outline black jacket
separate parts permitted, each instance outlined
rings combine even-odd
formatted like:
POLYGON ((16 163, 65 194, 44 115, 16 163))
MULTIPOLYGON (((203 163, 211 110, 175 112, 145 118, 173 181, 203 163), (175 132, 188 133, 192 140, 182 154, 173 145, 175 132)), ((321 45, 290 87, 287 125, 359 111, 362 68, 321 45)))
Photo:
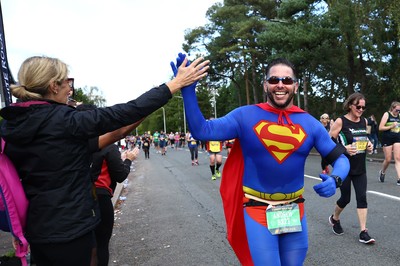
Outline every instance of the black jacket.
POLYGON ((96 190, 97 195, 107 195, 112 197, 116 187, 117 182, 122 183, 126 179, 130 172, 130 167, 132 162, 128 158, 122 161, 118 146, 114 144, 112 144, 93 154, 93 161, 91 169, 92 178, 95 182, 96 190))
POLYGON ((94 199, 90 172, 91 155, 98 143, 92 144, 89 140, 105 133, 133 123, 148 115, 162 106, 172 97, 167 85, 162 85, 149 91, 138 98, 125 104, 119 104, 114 106, 87 111, 77 111, 71 107, 51 101, 46 101, 51 104, 21 103, 1 109, 0 114, 4 119, 1 125, 0 134, 6 141, 5 152, 14 164, 22 181, 29 205, 26 233, 27 238, 30 243, 53 243, 65 242, 75 239, 92 230, 96 225, 99 219, 96 209, 97 204, 94 199))

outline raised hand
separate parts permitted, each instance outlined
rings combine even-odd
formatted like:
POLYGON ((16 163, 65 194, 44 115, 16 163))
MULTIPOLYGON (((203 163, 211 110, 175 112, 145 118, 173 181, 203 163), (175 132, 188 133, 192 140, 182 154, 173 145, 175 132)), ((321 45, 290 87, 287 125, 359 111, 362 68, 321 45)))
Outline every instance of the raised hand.
MULTIPOLYGON (((171 61, 170 64, 175 77, 176 77, 176 76, 178 72, 178 68, 182 63, 184 60, 186 56, 185 54, 179 53, 176 61, 176 65, 175 63, 171 61)), ((186 65, 187 67, 190 63, 190 62, 189 60, 186 65)))
MULTIPOLYGON (((177 58, 176 60, 176 64, 173 62, 170 63, 172 70, 174 74, 175 78, 173 81, 179 78, 182 72, 187 71, 191 71, 186 69, 194 68, 192 69, 198 73, 198 77, 189 84, 187 84, 181 87, 182 88, 190 89, 195 89, 198 81, 207 75, 207 71, 209 67, 208 65, 210 62, 209 60, 203 61, 202 57, 198 58, 191 63, 190 62, 185 54, 179 53, 177 58)), ((170 88, 172 93, 176 92, 174 91, 170 88)), ((170 87, 168 83, 168 87, 170 87)), ((182 74, 185 75, 185 73, 182 74)))

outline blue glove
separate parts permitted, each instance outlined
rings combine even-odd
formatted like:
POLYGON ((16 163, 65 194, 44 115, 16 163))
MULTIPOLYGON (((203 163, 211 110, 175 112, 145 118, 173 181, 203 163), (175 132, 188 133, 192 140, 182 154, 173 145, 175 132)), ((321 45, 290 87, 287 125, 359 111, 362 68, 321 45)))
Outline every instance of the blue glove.
MULTIPOLYGON (((176 78, 177 72, 178 74, 178 69, 183 62, 186 57, 186 55, 181 53, 179 53, 176 61, 176 65, 175 63, 171 61, 170 64, 174 75, 176 78)), ((192 89, 194 90, 196 88, 198 81, 197 81, 184 88, 182 88, 182 94, 185 89, 188 90, 192 89)), ((186 66, 188 66, 190 65, 190 61, 188 59, 186 66)))
POLYGON ((322 197, 330 197, 334 195, 336 191, 336 183, 334 178, 329 176, 325 174, 320 174, 320 178, 322 179, 322 182, 318 184, 313 187, 316 193, 320 195, 322 197))
MULTIPOLYGON (((179 53, 177 58, 176 65, 175 63, 171 61, 170 64, 175 77, 176 77, 177 73, 178 73, 178 69, 184 60, 186 56, 185 54, 179 53)), ((190 65, 190 64, 189 60, 186 66, 190 65)))

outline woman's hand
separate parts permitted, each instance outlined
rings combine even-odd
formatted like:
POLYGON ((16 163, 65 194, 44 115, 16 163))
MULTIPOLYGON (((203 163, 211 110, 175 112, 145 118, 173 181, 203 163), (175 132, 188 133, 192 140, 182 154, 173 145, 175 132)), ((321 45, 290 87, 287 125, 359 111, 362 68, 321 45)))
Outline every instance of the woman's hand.
POLYGON ((192 62, 193 63, 188 64, 188 60, 186 55, 179 67, 173 63, 170 64, 173 70, 175 77, 172 81, 166 83, 172 94, 178 91, 183 88, 192 84, 207 76, 207 70, 209 69, 209 65, 210 61, 205 59, 201 57, 192 62))
POLYGON ((353 156, 357 154, 357 149, 356 145, 350 144, 345 146, 348 154, 351 156, 353 156))

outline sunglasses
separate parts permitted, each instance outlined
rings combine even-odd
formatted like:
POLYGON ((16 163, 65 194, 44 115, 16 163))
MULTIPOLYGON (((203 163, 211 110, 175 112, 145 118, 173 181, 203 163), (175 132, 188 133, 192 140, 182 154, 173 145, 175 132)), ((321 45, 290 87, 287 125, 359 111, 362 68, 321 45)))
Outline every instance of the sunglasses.
POLYGON ((358 110, 362 109, 360 110, 366 110, 366 106, 355 105, 353 104, 356 108, 358 110))
POLYGON ((400 109, 394 109, 395 112, 400 112, 400 109))
POLYGON ((67 78, 67 81, 71 89, 74 89, 74 78, 67 78))
POLYGON ((290 77, 285 77, 281 78, 274 76, 267 78, 267 82, 270 84, 272 84, 274 85, 279 83, 279 81, 283 81, 281 82, 285 85, 292 85, 295 81, 296 83, 296 80, 290 77))

